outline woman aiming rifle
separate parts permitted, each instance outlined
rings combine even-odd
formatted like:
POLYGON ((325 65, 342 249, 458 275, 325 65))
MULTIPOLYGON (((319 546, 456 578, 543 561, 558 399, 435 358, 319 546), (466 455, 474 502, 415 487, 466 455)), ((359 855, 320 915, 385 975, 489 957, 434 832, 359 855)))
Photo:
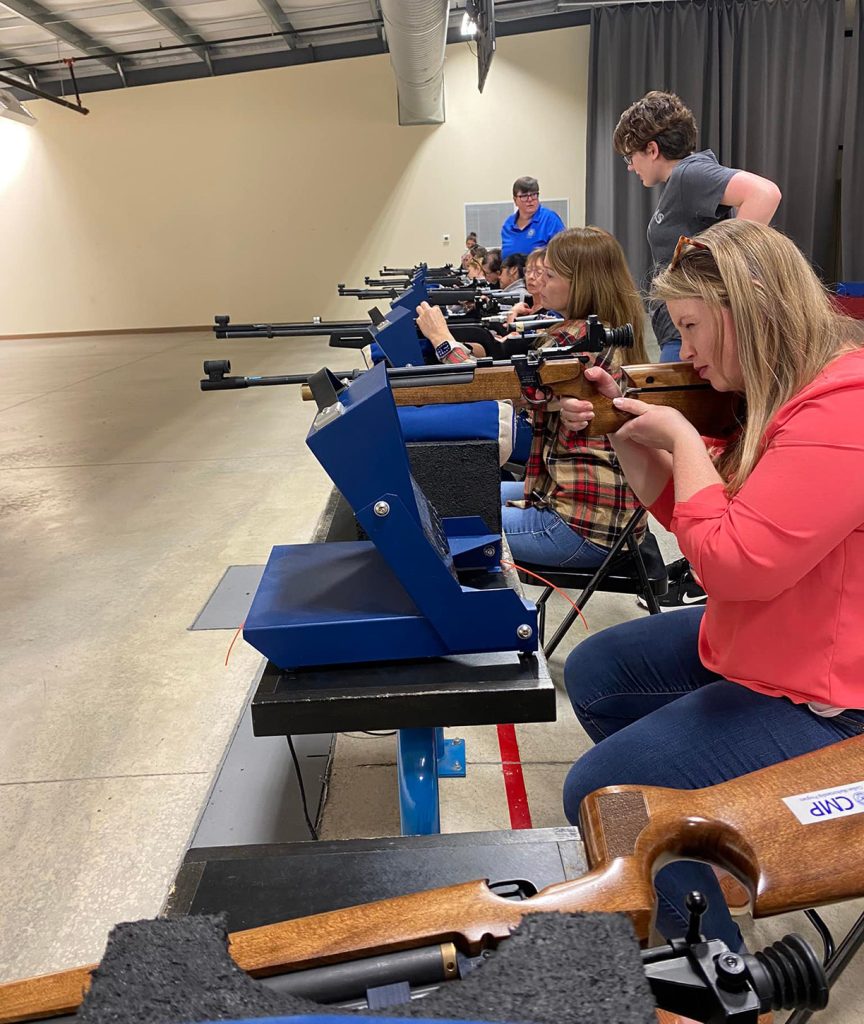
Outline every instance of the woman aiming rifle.
MULTIPOLYGON (((566 427, 557 411, 541 405, 531 409, 531 447, 524 481, 502 484, 502 525, 514 559, 548 566, 578 568, 599 566, 639 505, 627 483, 610 442, 606 437, 587 437, 566 427)), ((553 237, 546 249, 544 279, 541 291, 543 306, 562 312, 564 320, 541 339, 541 347, 574 346, 577 351, 586 331, 586 318, 593 313, 610 326, 632 323, 636 345, 627 351, 628 362, 646 362, 642 337, 643 307, 620 246, 613 236, 598 227, 569 228, 553 237)), ((470 357, 466 350, 454 343, 440 310, 425 303, 418 307, 418 326, 445 361, 460 361, 470 357)))
MULTIPOLYGON (((838 313, 804 257, 787 237, 759 223, 731 220, 714 225, 694 239, 681 238, 672 261, 654 282, 654 297, 665 301, 682 338, 682 355, 714 389, 744 394, 747 412, 739 434, 722 448, 708 444, 678 411, 617 397, 614 404, 634 418, 610 438, 627 480, 641 501, 673 532, 708 593, 707 604, 621 624, 584 641, 568 656, 564 679, 577 717, 596 745, 573 765, 563 789, 565 813, 575 823, 583 797, 600 786, 631 783, 690 788, 712 785, 864 732, 864 648, 859 620, 864 597, 864 345, 859 326, 838 313)), ((711 905, 702 930, 736 948, 741 942, 710 869, 678 862, 658 874, 658 928, 668 936, 680 934, 685 921, 684 896, 692 888, 705 892, 711 905)), ((590 429, 591 403, 565 398, 560 416, 571 430, 590 429)), ((585 374, 607 398, 619 393, 612 377, 594 367, 585 374)))

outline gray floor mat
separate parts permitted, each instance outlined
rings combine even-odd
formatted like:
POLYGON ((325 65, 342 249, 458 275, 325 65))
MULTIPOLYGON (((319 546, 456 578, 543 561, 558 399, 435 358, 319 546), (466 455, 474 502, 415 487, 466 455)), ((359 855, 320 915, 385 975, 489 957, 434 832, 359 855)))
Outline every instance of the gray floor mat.
POLYGON ((264 565, 237 565, 228 567, 223 576, 189 630, 212 630, 217 629, 236 630, 245 620, 264 570, 264 565))

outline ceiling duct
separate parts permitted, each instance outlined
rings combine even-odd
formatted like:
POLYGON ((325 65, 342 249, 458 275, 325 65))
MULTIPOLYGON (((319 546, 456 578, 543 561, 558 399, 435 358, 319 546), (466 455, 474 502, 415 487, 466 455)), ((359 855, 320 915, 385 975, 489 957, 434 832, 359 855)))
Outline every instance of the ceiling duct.
POLYGON ((397 82, 398 120, 400 125, 439 124, 445 121, 444 92, 444 61, 449 15, 449 0, 380 0, 391 62, 397 82))

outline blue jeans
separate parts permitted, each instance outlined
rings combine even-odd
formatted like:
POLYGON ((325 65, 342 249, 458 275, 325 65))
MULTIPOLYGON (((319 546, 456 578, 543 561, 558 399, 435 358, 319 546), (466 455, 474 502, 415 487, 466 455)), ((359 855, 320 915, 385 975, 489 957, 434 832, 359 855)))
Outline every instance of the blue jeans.
POLYGON ((680 336, 663 342, 660 346, 660 362, 675 362, 680 361, 681 340, 680 336))
MULTIPOLYGON (((579 804, 587 794, 606 785, 631 784, 691 789, 714 785, 864 732, 864 710, 847 711, 833 718, 823 718, 785 698, 767 696, 717 676, 702 665, 697 654, 697 638, 704 607, 679 610, 623 623, 587 638, 569 655, 565 667, 565 684, 576 715, 595 745, 572 766, 564 786, 564 810, 569 821, 577 824, 579 804)), ((742 943, 712 870, 694 862, 679 862, 660 870, 655 880, 658 899, 657 928, 668 938, 683 936, 686 928, 685 894, 696 888, 708 897, 709 909, 702 921, 707 938, 719 938, 736 950, 742 943)))
POLYGON ((504 482, 501 486, 502 508, 502 527, 515 562, 520 563, 524 562, 562 568, 597 568, 608 554, 608 550, 587 540, 574 530, 554 510, 542 508, 517 508, 504 505, 507 500, 520 500, 524 498, 524 487, 522 482, 504 482))

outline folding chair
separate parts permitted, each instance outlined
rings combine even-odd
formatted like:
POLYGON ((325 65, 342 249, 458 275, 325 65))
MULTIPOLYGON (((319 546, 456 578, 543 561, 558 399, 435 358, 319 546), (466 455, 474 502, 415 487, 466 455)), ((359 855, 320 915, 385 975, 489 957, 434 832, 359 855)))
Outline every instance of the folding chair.
MULTIPOLYGON (((660 614, 660 608, 657 599, 668 591, 668 576, 661 552, 653 535, 647 530, 640 545, 633 534, 646 513, 645 508, 639 508, 631 517, 601 565, 593 570, 560 568, 534 564, 525 564, 520 567, 541 576, 554 585, 546 587, 537 602, 540 642, 544 641, 546 603, 556 587, 565 590, 582 590, 574 603, 581 611, 595 591, 636 594, 643 597, 651 614, 660 614)), ((568 614, 548 643, 544 643, 544 652, 547 657, 552 654, 578 617, 578 611, 574 608, 568 614)), ((522 583, 537 585, 536 579, 525 572, 518 572, 522 583)))

